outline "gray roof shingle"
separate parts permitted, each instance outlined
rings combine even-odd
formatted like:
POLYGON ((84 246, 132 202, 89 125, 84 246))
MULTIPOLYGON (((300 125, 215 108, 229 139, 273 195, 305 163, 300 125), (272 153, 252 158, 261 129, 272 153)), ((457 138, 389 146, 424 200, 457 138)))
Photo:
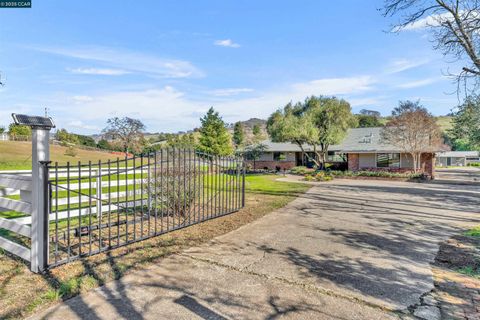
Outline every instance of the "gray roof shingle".
MULTIPOLYGON (((349 129, 345 138, 340 144, 330 146, 328 151, 332 151, 344 153, 362 153, 383 152, 387 153, 392 152, 402 152, 399 148, 382 140, 381 135, 382 127, 374 127, 370 128, 357 128, 349 129)), ((277 143, 266 140, 268 141, 261 142, 266 145, 269 152, 300 152, 301 150, 296 144, 288 143, 277 143)), ((312 151, 311 146, 304 146, 305 151, 312 151)))
POLYGON ((448 151, 446 152, 441 152, 437 154, 437 157, 479 157, 479 152, 477 151, 448 151))
POLYGON ((340 144, 331 146, 329 149, 332 151, 343 152, 356 152, 360 153, 369 152, 398 152, 401 150, 399 148, 391 144, 382 141, 381 134, 382 127, 373 127, 371 128, 359 128, 349 129, 346 137, 340 144))

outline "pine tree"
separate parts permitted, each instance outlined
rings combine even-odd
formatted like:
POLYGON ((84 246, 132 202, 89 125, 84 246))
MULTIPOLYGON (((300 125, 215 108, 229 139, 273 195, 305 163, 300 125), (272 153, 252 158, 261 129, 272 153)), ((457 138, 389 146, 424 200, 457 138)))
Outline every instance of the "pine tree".
POLYGON ((478 96, 471 96, 466 99, 462 105, 460 105, 454 115, 452 123, 452 128, 446 131, 453 142, 453 146, 454 150, 480 150, 480 95, 478 96))
POLYGON ((261 129, 259 125, 257 124, 256 123, 253 127, 253 135, 256 136, 260 135, 261 133, 261 129))
POLYGON ((219 155, 229 155, 233 153, 233 149, 232 144, 231 137, 226 127, 224 122, 217 112, 212 107, 208 111, 206 115, 200 119, 202 125, 200 129, 200 135, 198 149, 206 153, 214 154, 219 155))
POLYGON ((243 144, 245 136, 243 124, 241 122, 237 122, 234 127, 233 140, 236 146, 237 147, 243 144))

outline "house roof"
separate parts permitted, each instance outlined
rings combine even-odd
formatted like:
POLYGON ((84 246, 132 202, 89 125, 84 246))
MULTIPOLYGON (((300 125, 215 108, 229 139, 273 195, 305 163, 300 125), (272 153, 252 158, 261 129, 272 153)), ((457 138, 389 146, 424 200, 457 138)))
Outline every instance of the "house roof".
POLYGON ((437 157, 477 157, 479 156, 479 152, 477 151, 449 151, 445 152, 441 152, 437 154, 437 157))
POLYGON ((382 127, 373 127, 371 128, 359 128, 349 129, 345 138, 340 144, 330 146, 329 150, 333 151, 349 153, 348 152, 364 153, 371 152, 398 152, 401 150, 399 148, 382 140, 381 135, 382 127))
MULTIPOLYGON (((278 143, 267 140, 262 142, 261 143, 266 146, 266 151, 273 152, 300 152, 302 151, 298 145, 296 144, 285 142, 287 143, 278 143)), ((305 150, 311 151, 309 146, 304 146, 305 150)))
MULTIPOLYGON (((386 153, 391 152, 402 152, 399 148, 382 140, 381 133, 382 127, 374 127, 370 128, 357 128, 349 129, 345 138, 340 144, 330 146, 328 150, 340 153, 361 153, 384 152, 386 153)), ((261 143, 267 146, 267 151, 274 152, 301 152, 301 149, 296 144, 288 143, 276 143, 267 140, 261 143)), ((304 146, 305 151, 313 151, 313 149, 309 146, 304 146)))

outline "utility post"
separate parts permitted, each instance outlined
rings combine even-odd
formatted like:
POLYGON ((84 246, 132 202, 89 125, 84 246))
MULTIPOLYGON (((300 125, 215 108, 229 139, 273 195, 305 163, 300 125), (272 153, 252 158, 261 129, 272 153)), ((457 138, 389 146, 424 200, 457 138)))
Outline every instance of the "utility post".
POLYGON ((49 243, 48 238, 49 212, 49 198, 48 177, 49 179, 48 166, 50 159, 49 140, 50 130, 55 127, 52 119, 44 117, 22 115, 18 114, 11 114, 16 125, 26 125, 32 127, 32 177, 31 216, 32 221, 31 226, 31 271, 38 273, 45 271, 48 265, 48 247, 49 243))

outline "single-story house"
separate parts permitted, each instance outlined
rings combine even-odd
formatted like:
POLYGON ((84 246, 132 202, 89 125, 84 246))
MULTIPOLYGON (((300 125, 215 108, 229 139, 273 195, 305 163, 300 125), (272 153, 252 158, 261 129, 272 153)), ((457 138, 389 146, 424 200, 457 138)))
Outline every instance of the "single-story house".
MULTIPOLYGON (((329 151, 328 162, 338 162, 343 161, 347 162, 347 166, 349 171, 368 170, 407 171, 413 170, 413 158, 408 154, 404 153, 398 148, 393 145, 385 143, 381 138, 380 134, 382 129, 381 127, 376 127, 372 128, 361 128, 349 129, 345 138, 340 144, 330 146, 329 151)), ((266 151, 255 162, 255 168, 260 168, 274 170, 287 170, 300 165, 309 165, 307 158, 298 145, 289 143, 274 143, 270 141, 265 141, 266 151)), ((431 177, 434 176, 435 153, 429 152, 424 152, 421 157, 420 170, 431 177)), ((304 146, 305 152, 312 152, 311 147, 304 146)), ((249 161, 249 165, 253 165, 253 161, 249 161)))
POLYGON ((436 158, 436 166, 442 167, 451 166, 466 166, 471 163, 480 163, 480 157, 478 151, 447 151, 445 152, 441 152, 437 153, 436 158))

